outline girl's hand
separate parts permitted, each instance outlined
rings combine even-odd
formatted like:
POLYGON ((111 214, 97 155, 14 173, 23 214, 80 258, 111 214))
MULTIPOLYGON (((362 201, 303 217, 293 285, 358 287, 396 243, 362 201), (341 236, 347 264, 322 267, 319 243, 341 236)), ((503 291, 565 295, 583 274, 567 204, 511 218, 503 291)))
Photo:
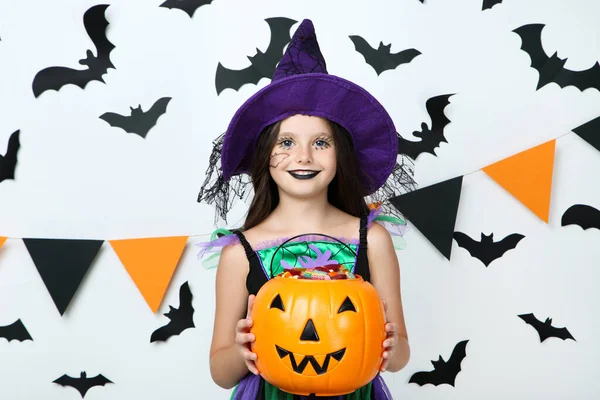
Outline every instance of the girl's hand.
MULTIPOLYGON (((387 338, 383 342, 383 352, 382 354, 383 360, 380 371, 384 373, 394 353, 395 348, 398 342, 398 328, 396 323, 386 323, 385 330, 386 328, 387 338)), ((387 304, 385 300, 382 300, 385 312, 387 312, 387 304)))
POLYGON ((236 329, 235 342, 239 349, 241 355, 249 371, 256 375, 260 374, 259 373, 254 361, 258 358, 255 353, 251 352, 249 343, 255 340, 254 334, 248 332, 253 322, 250 317, 255 297, 254 295, 250 295, 248 299, 248 309, 246 318, 238 321, 236 325, 236 329))

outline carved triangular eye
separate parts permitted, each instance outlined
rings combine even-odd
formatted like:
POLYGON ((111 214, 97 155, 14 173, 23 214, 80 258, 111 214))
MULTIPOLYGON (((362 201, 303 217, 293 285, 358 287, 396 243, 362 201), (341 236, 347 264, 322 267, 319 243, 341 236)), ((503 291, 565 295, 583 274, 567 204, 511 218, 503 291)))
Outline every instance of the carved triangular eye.
POLYGON ((277 294, 277 296, 273 299, 271 303, 270 308, 277 308, 281 310, 281 311, 285 311, 283 303, 281 298, 279 294, 277 294))
POLYGON ((338 311, 338 313, 341 313, 347 311, 351 311, 356 312, 355 306, 349 298, 350 297, 346 297, 344 301, 340 307, 338 311))

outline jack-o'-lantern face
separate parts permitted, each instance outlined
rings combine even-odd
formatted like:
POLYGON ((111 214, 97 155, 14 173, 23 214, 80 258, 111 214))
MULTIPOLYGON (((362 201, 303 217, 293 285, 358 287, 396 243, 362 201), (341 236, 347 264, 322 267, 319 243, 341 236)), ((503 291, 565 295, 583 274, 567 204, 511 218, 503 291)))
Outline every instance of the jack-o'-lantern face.
POLYGON ((381 364, 382 343, 385 338, 385 317, 381 301, 374 287, 361 279, 326 281, 305 280, 276 277, 267 282, 257 294, 252 312, 253 326, 251 332, 255 334, 255 340, 252 344, 252 351, 257 354, 256 365, 265 380, 289 393, 304 395, 314 394, 322 396, 331 396, 349 393, 366 384, 375 377, 381 364))

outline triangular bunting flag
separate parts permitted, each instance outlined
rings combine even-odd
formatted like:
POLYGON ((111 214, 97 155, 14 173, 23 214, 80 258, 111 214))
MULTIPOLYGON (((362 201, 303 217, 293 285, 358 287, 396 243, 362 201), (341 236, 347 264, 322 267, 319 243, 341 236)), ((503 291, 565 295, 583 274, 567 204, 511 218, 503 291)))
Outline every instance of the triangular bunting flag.
POLYGON ((600 151, 600 116, 572 130, 575 133, 594 147, 600 151))
POLYGON ((32 238, 23 238, 24 243, 44 283, 61 315, 63 315, 104 241, 100 240, 56 239, 32 238))
POLYGON ((537 215, 541 219, 547 223, 549 214, 555 147, 555 139, 547 142, 492 164, 482 169, 485 173, 537 215))
POLYGON ((7 237, 0 237, 0 249, 6 241, 7 239, 7 237))
POLYGON ((111 245, 153 312, 157 312, 187 242, 188 236, 180 236, 178 237, 166 237, 113 240, 109 241, 111 245))
POLYGON ((390 198, 390 202, 449 260, 450 259, 454 230, 460 197, 463 176, 455 178, 413 191, 396 197, 390 198))

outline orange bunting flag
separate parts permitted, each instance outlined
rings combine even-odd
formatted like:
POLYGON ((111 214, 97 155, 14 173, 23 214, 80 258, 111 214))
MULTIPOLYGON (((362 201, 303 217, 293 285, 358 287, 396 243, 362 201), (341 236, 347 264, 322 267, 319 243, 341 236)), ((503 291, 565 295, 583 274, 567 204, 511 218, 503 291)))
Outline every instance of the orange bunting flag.
POLYGON ((548 223, 555 149, 555 139, 519 153, 483 168, 484 172, 521 202, 546 223, 548 223))
POLYGON ((0 249, 6 241, 7 239, 7 237, 0 237, 0 249))
POLYGON ((113 240, 109 241, 111 245, 153 312, 157 312, 186 244, 188 236, 179 236, 177 237, 166 237, 113 240))

